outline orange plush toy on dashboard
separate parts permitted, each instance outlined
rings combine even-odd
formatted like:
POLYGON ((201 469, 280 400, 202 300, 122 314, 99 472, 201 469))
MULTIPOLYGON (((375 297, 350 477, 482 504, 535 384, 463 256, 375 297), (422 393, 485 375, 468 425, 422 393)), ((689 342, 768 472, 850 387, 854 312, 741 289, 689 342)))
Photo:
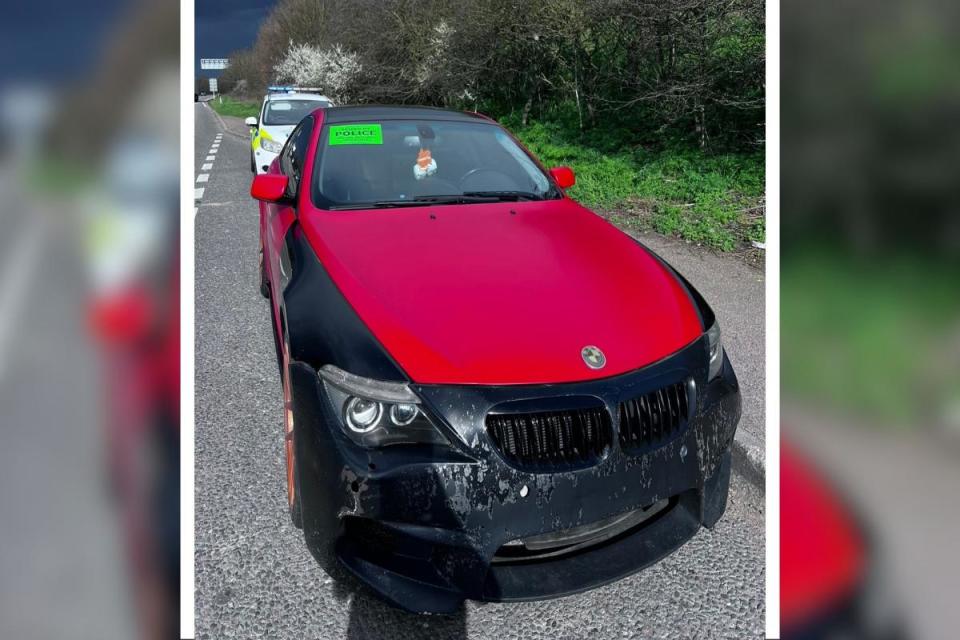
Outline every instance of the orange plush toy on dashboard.
POLYGON ((414 174, 417 180, 423 179, 436 173, 437 169, 436 161, 432 158, 430 150, 421 148, 418 153, 416 164, 414 166, 414 174))

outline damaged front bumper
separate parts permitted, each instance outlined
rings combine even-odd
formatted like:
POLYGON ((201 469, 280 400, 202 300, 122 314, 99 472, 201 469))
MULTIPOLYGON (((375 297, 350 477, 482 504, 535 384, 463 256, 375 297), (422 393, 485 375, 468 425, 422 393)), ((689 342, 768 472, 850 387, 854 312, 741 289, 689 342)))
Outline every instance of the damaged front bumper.
POLYGON ((339 561, 386 600, 409 611, 441 613, 456 611, 465 599, 500 601, 540 599, 578 592, 624 577, 663 558, 695 534, 701 525, 713 526, 725 510, 730 470, 730 445, 739 419, 741 401, 737 379, 725 355, 721 375, 706 382, 705 343, 700 339, 675 355, 637 371, 607 379, 559 385, 486 387, 413 385, 427 411, 451 441, 451 446, 395 446, 363 450, 344 437, 315 369, 301 362, 291 366, 298 484, 305 536, 311 551, 323 563, 339 561), (549 469, 528 469, 503 453, 487 429, 487 414, 504 406, 555 406, 585 398, 597 399, 609 413, 613 439, 593 464, 566 469, 562 461, 549 469), (680 381, 689 389, 688 418, 665 440, 652 446, 627 447, 619 437, 621 402, 680 381))

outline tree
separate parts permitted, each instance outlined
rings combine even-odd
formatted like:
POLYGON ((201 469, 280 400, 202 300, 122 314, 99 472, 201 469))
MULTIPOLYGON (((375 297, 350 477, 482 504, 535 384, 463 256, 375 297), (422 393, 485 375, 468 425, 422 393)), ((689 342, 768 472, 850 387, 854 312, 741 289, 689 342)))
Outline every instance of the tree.
POLYGON ((355 78, 363 69, 359 61, 359 56, 346 50, 339 44, 325 50, 320 50, 308 44, 295 44, 291 43, 286 54, 274 68, 276 80, 280 82, 289 82, 301 86, 317 87, 337 103, 349 102, 349 92, 355 78))

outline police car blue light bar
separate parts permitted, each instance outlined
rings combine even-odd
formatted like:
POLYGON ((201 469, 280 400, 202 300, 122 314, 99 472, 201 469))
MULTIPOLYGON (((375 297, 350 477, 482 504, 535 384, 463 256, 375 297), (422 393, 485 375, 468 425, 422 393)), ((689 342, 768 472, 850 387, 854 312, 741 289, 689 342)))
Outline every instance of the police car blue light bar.
POLYGON ((318 87, 308 87, 288 86, 272 85, 267 87, 267 93, 295 93, 299 92, 303 93, 314 92, 320 93, 322 89, 318 87))

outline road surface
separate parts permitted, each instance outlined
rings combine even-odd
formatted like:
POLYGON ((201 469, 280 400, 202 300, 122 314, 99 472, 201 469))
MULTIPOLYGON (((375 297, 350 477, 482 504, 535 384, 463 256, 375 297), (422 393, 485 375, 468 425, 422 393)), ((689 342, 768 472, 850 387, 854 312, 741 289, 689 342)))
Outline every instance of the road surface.
POLYGON ((119 516, 106 496, 104 434, 101 423, 98 355, 84 335, 86 283, 78 216, 70 201, 41 205, 33 194, 24 191, 22 176, 11 166, 0 165, 0 191, 5 195, 0 210, 0 376, 0 582, 0 638, 38 638, 117 639, 133 637, 130 588, 125 566, 119 516))
MULTIPOLYGON (((655 566, 619 582, 578 595, 533 603, 468 603, 461 614, 449 617, 408 615, 383 604, 353 580, 334 581, 316 564, 287 514, 283 453, 281 398, 267 303, 257 292, 257 205, 247 196, 250 184, 249 141, 224 127, 207 105, 195 105, 198 204, 196 222, 196 634, 201 639, 258 638, 494 638, 735 638, 762 637, 764 625, 764 521, 762 492, 735 473, 727 512, 714 531, 701 530, 687 545, 655 566)), ((724 261, 722 274, 714 262, 670 241, 654 247, 686 273, 699 288, 707 278, 736 290, 702 289, 721 314, 729 351, 744 384, 746 424, 762 425, 762 348, 763 288, 755 269, 746 281, 731 276, 741 267, 724 261), (737 332, 757 330, 761 331, 742 346, 737 332), (736 319, 742 312, 760 319, 746 324, 736 319)))

